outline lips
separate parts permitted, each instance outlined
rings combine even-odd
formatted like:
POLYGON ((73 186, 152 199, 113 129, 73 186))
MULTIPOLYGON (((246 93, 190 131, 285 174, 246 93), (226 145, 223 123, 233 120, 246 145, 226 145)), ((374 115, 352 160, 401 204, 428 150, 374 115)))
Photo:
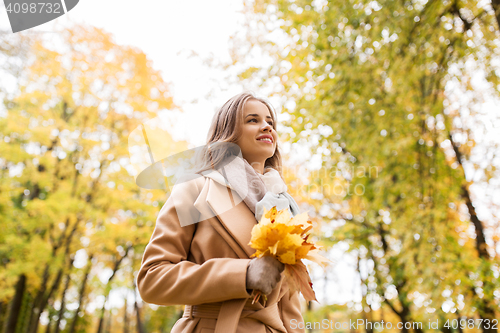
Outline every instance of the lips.
POLYGON ((262 135, 257 138, 258 141, 262 141, 265 142, 273 144, 271 143, 273 143, 273 139, 271 135, 262 135))

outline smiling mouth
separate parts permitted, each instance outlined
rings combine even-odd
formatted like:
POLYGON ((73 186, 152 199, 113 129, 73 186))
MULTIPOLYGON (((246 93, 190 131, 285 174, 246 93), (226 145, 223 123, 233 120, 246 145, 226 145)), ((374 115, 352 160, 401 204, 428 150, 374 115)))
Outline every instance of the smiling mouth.
POLYGON ((261 141, 272 144, 274 142, 270 139, 268 138, 265 138, 261 139, 257 139, 257 141, 261 141))

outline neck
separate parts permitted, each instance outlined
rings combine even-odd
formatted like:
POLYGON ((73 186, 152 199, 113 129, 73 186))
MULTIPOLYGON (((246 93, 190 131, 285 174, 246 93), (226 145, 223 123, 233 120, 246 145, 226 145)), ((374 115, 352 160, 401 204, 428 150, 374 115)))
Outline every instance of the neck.
POLYGON ((246 159, 249 164, 253 167, 256 172, 262 175, 264 171, 264 169, 265 161, 254 161, 246 159))

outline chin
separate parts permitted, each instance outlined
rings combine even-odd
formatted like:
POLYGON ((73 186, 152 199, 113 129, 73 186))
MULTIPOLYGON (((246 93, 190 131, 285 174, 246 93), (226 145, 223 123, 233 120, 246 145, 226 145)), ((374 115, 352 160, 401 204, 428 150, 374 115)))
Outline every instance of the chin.
POLYGON ((264 154, 266 155, 266 159, 271 158, 274 154, 274 150, 272 151, 268 153, 270 154, 264 154))
POLYGON ((266 160, 274 155, 274 152, 266 151, 258 151, 260 152, 256 152, 254 156, 261 156, 265 158, 266 160))

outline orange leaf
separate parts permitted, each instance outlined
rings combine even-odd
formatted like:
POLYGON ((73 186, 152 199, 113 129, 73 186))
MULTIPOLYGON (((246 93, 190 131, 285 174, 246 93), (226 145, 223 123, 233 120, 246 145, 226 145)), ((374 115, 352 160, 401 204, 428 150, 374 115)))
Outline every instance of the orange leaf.
POLYGON ((289 286, 290 292, 289 296, 292 297, 293 293, 297 291, 301 292, 304 297, 308 302, 313 300, 317 301, 312 285, 309 274, 305 265, 301 261, 297 261, 296 265, 285 265, 285 275, 289 286))

